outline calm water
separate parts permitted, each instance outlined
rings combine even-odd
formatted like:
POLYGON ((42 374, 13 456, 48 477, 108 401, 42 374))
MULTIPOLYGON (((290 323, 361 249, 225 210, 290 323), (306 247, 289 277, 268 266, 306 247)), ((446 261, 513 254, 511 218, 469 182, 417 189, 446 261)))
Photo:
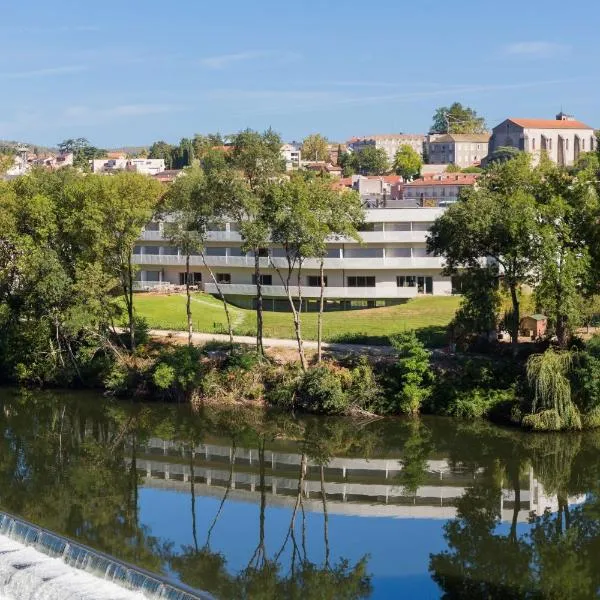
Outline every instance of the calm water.
POLYGON ((210 592, 220 599, 257 598, 348 599, 369 598, 595 598, 600 586, 600 432, 582 435, 527 435, 478 423, 460 423, 445 419, 359 421, 338 419, 300 419, 252 411, 208 409, 197 415, 184 408, 110 402, 97 395, 4 391, 0 393, 0 508, 136 565, 210 592))

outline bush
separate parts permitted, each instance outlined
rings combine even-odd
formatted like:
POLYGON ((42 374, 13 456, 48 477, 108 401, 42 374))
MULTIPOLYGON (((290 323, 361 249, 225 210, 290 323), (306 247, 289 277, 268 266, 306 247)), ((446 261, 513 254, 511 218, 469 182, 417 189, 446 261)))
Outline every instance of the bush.
POLYGON ((176 346, 176 347, 164 349, 158 357, 152 373, 152 381, 158 393, 166 399, 171 399, 179 401, 190 399, 200 385, 203 374, 203 367, 201 361, 202 352, 199 348, 192 346, 176 346))
POLYGON ((528 414, 524 416, 521 423, 522 427, 536 431, 558 431, 564 428, 564 424, 557 411, 553 409, 549 409, 536 413, 528 414))
POLYGON ((457 393, 451 401, 447 404, 444 414, 455 417, 466 419, 474 419, 489 416, 492 411, 499 409, 500 405, 507 404, 513 405, 515 401, 515 393, 513 389, 504 390, 496 389, 485 389, 478 387, 465 392, 457 393))
POLYGON ((297 391, 302 374, 301 370, 298 365, 287 365, 282 368, 278 367, 272 367, 266 372, 264 377, 265 393, 265 401, 269 404, 276 407, 290 410, 295 407, 297 391))
POLYGON ((346 390, 350 403, 365 409, 369 409, 379 404, 382 396, 382 389, 376 377, 372 367, 369 361, 365 356, 361 356, 354 367, 350 369, 350 383, 346 390))
POLYGON ((297 406, 303 410, 319 414, 342 414, 348 407, 348 397, 343 391, 341 382, 339 377, 326 367, 322 366, 311 369, 304 374, 301 379, 298 386, 296 400, 297 406))

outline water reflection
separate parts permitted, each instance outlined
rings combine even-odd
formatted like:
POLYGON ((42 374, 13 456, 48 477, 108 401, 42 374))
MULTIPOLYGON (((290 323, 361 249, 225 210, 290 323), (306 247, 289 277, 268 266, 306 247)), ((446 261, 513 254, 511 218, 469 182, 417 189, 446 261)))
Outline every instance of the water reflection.
POLYGON ((438 418, 418 421, 319 419, 299 419, 237 408, 190 413, 188 408, 118 404, 96 396, 33 392, 15 394, 5 391, 1 396, 0 507, 121 559, 210 592, 219 598, 318 598, 347 599, 401 597, 488 598, 591 598, 600 587, 600 504, 598 500, 600 434, 530 435, 478 423, 466 424, 438 418))

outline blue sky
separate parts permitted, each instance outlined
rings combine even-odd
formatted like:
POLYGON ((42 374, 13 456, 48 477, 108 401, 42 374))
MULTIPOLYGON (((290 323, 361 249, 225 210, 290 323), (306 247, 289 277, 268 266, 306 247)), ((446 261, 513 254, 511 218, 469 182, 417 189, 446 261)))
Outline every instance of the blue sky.
POLYGON ((593 126, 600 127, 600 74, 598 70, 600 3, 589 0, 506 0, 502 2, 421 0, 344 0, 258 1, 154 0, 106 3, 75 0, 18 2, 0 0, 0 139, 18 139, 52 146, 67 137, 83 136, 99 147, 146 144, 158 139, 174 142, 183 136, 216 131, 230 133, 249 126, 260 130, 272 125, 286 140, 299 139, 316 130, 334 140, 344 140, 352 136, 386 132, 426 132, 436 107, 458 100, 475 108, 492 126, 508 116, 550 118, 562 108, 593 126))

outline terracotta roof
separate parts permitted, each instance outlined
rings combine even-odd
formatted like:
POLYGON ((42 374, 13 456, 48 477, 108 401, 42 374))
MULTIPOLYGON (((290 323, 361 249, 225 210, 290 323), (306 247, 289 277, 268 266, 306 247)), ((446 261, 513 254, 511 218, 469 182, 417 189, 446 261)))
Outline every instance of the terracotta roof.
POLYGON ((541 129, 588 129, 593 130, 593 128, 579 121, 573 120, 543 119, 533 119, 509 118, 508 120, 524 128, 541 129))
POLYGON ((478 177, 478 174, 459 174, 449 174, 437 175, 421 178, 415 180, 404 184, 406 186, 435 186, 446 185, 450 186, 457 185, 474 185, 478 177))

